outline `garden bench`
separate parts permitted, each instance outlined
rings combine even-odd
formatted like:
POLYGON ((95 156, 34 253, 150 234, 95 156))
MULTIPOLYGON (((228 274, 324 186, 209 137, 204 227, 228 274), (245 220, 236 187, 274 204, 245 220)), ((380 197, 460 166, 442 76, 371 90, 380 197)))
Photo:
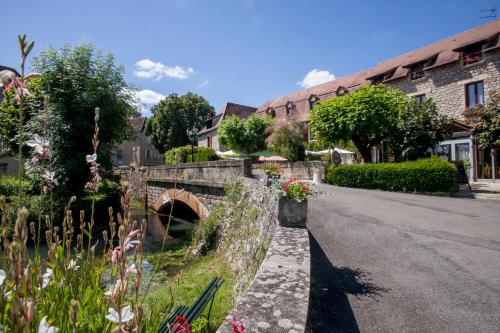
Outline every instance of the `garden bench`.
POLYGON ((182 305, 178 306, 171 312, 167 316, 160 326, 158 333, 174 333, 178 330, 172 330, 173 325, 179 321, 177 315, 184 317, 190 324, 198 318, 202 313, 206 306, 210 303, 207 318, 209 320, 212 307, 216 293, 224 281, 221 278, 215 277, 211 281, 201 294, 189 307, 182 305))

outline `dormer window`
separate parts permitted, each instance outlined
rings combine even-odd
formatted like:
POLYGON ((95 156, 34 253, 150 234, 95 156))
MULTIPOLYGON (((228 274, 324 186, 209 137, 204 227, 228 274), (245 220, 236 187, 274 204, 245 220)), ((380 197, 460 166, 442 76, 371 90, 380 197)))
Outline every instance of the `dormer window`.
POLYGON ((479 62, 483 59, 482 48, 482 44, 475 44, 463 50, 462 55, 463 63, 464 65, 468 65, 473 64, 479 62))
POLYGON ((287 101, 286 108, 287 116, 290 116, 293 112, 294 105, 290 100, 288 103, 287 101))
POLYGON ((426 62, 421 62, 411 66, 409 70, 410 80, 414 80, 425 77, 424 67, 425 63, 426 62))
POLYGON ((316 95, 311 95, 309 99, 310 109, 312 110, 317 103, 319 99, 316 95))
POLYGON ((274 118, 276 117, 276 113, 274 109, 273 108, 269 108, 266 110, 266 114, 271 117, 274 118))
POLYGON ((348 90, 344 87, 340 86, 342 87, 339 87, 336 91, 337 96, 342 96, 348 93, 348 90))

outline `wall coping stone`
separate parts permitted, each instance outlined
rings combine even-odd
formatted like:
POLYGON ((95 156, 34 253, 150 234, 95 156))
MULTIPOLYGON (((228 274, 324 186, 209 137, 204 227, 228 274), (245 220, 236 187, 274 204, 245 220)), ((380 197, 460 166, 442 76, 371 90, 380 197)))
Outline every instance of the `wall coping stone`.
POLYGON ((225 167, 236 167, 241 166, 241 167, 245 164, 245 160, 241 159, 237 160, 221 160, 204 162, 184 163, 166 165, 156 166, 152 166, 148 168, 152 170, 159 169, 183 169, 202 168, 225 167))
POLYGON ((188 185, 192 185, 208 187, 223 188, 224 188, 230 183, 226 182, 221 182, 202 180, 186 180, 182 179, 164 178, 148 178, 147 181, 148 184, 153 183, 165 183, 183 185, 181 184, 188 185))
MULTIPOLYGON (((252 283, 246 292, 240 296, 230 315, 237 320, 243 320, 245 324, 245 332, 276 333, 295 333, 304 332, 307 319, 309 300, 310 276, 310 252, 308 230, 304 228, 290 228, 277 226, 266 256, 252 283)), ((232 332, 232 326, 226 322, 218 329, 217 333, 227 333, 232 332)))

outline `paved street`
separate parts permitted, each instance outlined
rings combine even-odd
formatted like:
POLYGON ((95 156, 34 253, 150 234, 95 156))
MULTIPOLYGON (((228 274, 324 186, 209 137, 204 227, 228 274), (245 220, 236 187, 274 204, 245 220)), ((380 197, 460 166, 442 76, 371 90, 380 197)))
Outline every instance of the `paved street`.
POLYGON ((312 257, 312 285, 308 332, 500 332, 500 202, 492 201, 428 196, 342 188, 323 185, 319 188, 328 193, 309 202, 309 223, 312 257))

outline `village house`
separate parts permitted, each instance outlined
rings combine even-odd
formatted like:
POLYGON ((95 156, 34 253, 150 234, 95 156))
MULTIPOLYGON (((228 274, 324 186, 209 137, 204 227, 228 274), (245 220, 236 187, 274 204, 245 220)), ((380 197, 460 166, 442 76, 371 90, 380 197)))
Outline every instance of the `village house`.
POLYGON ((223 119, 229 116, 234 115, 244 119, 250 116, 251 114, 256 112, 257 108, 252 107, 228 102, 223 105, 223 106, 217 114, 213 117, 207 120, 205 126, 197 133, 198 137, 198 146, 203 147, 210 147, 217 151, 225 152, 227 148, 218 143, 217 130, 223 119))
POLYGON ((164 164, 163 156, 159 152, 152 144, 145 132, 146 117, 135 117, 129 119, 133 130, 133 135, 131 140, 116 146, 113 152, 113 164, 116 166, 126 166, 133 165, 137 167, 142 166, 160 165, 164 164))
MULTIPOLYGON (((469 171, 470 178, 474 180, 489 180, 500 179, 500 147, 492 150, 482 150, 477 147, 474 134, 467 124, 468 117, 473 114, 476 108, 486 104, 491 93, 500 91, 500 39, 500 18, 491 22, 448 38, 382 62, 372 68, 284 96, 270 100, 258 108, 257 114, 270 116, 276 119, 277 126, 293 117, 300 122, 307 122, 307 115, 317 101, 331 98, 355 91, 364 85, 382 83, 390 87, 398 88, 410 96, 422 101, 427 98, 433 98, 440 113, 451 116, 455 121, 455 130, 453 136, 441 143, 437 149, 441 156, 451 161, 463 160, 469 171)), ((374 161, 380 161, 383 155, 382 149, 374 150, 374 161)), ((309 130, 307 136, 309 140, 315 140, 309 130)))

